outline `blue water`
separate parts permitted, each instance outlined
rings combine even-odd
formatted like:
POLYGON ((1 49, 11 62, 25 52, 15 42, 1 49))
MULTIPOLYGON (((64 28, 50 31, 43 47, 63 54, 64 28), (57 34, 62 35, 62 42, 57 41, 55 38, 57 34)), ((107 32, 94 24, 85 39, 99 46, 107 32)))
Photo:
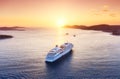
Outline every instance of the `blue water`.
POLYGON ((106 32, 94 31, 88 31, 76 29, 39 29, 35 30, 17 31, 0 31, 0 34, 7 34, 12 35, 15 37, 11 39, 0 40, 0 79, 120 79, 120 37, 118 36, 114 36, 106 32), (45 58, 47 54, 47 52, 57 44, 61 44, 66 41, 74 43, 74 47, 72 52, 59 60, 56 62, 51 64, 45 62, 45 58), (65 35, 68 31, 69 35, 67 36, 65 35), (76 37, 72 37, 75 33, 76 37))

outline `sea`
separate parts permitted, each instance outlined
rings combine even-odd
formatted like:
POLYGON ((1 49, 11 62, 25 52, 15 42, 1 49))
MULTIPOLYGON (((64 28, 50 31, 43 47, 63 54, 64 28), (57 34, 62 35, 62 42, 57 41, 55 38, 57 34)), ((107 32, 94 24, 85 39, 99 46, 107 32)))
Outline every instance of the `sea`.
POLYGON ((14 36, 14 38, 8 39, 0 40, 0 79, 120 79, 120 36, 111 35, 111 34, 107 32, 88 30, 58 28, 42 28, 40 29, 28 29, 24 31, 0 31, 0 34, 5 34, 14 36), (54 48, 56 44, 57 45, 60 45, 64 43, 69 42, 73 43, 74 46, 71 52, 57 61, 53 63, 46 63, 45 60, 46 56, 50 49, 54 48))

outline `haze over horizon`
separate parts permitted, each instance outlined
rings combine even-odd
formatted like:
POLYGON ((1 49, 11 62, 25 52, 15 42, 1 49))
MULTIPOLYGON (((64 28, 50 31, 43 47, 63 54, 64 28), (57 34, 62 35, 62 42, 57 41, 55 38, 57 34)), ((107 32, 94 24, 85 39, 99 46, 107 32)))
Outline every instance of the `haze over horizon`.
POLYGON ((56 26, 61 23, 61 20, 65 20, 65 23, 63 24, 72 25, 76 24, 81 25, 86 25, 103 24, 114 24, 112 25, 120 24, 119 22, 120 18, 120 4, 119 6, 120 0, 0 0, 0 25, 3 26, 15 26, 13 25, 22 26, 56 26), (60 23, 58 23, 56 22, 60 20, 60 23))

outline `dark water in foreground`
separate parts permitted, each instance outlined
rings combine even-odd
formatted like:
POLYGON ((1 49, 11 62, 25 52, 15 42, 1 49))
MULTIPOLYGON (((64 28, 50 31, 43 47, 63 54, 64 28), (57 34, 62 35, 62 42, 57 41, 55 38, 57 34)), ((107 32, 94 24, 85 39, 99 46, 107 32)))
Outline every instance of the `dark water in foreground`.
POLYGON ((42 30, 30 31, 32 30, 24 31, 1 31, 0 33, 3 34, 9 34, 15 36, 12 39, 0 40, 0 79, 120 79, 120 37, 118 36, 113 36, 108 33, 103 32, 91 31, 87 31, 75 29, 63 29, 57 30, 59 29, 54 30, 50 29, 40 29, 42 30), (48 51, 52 48, 57 44, 61 44, 62 43, 66 41, 73 42, 74 46, 73 51, 68 55, 67 55, 58 61, 54 63, 50 64, 51 63, 45 63, 44 61, 48 51), (65 35, 66 31, 70 33, 69 37, 65 35), (76 37, 71 36, 76 33, 76 37))

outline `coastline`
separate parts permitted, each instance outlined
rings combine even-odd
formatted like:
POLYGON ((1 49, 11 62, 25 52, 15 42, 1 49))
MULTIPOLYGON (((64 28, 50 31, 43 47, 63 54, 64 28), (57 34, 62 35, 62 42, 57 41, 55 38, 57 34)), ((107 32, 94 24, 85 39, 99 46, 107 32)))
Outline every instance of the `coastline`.
POLYGON ((0 39, 4 39, 13 38, 13 36, 11 35, 0 35, 0 39))
POLYGON ((100 24, 98 25, 94 25, 90 26, 80 25, 66 26, 63 27, 68 28, 72 28, 77 29, 88 30, 92 30, 99 31, 108 32, 112 34, 113 35, 120 35, 120 25, 112 25, 104 24, 100 24))

